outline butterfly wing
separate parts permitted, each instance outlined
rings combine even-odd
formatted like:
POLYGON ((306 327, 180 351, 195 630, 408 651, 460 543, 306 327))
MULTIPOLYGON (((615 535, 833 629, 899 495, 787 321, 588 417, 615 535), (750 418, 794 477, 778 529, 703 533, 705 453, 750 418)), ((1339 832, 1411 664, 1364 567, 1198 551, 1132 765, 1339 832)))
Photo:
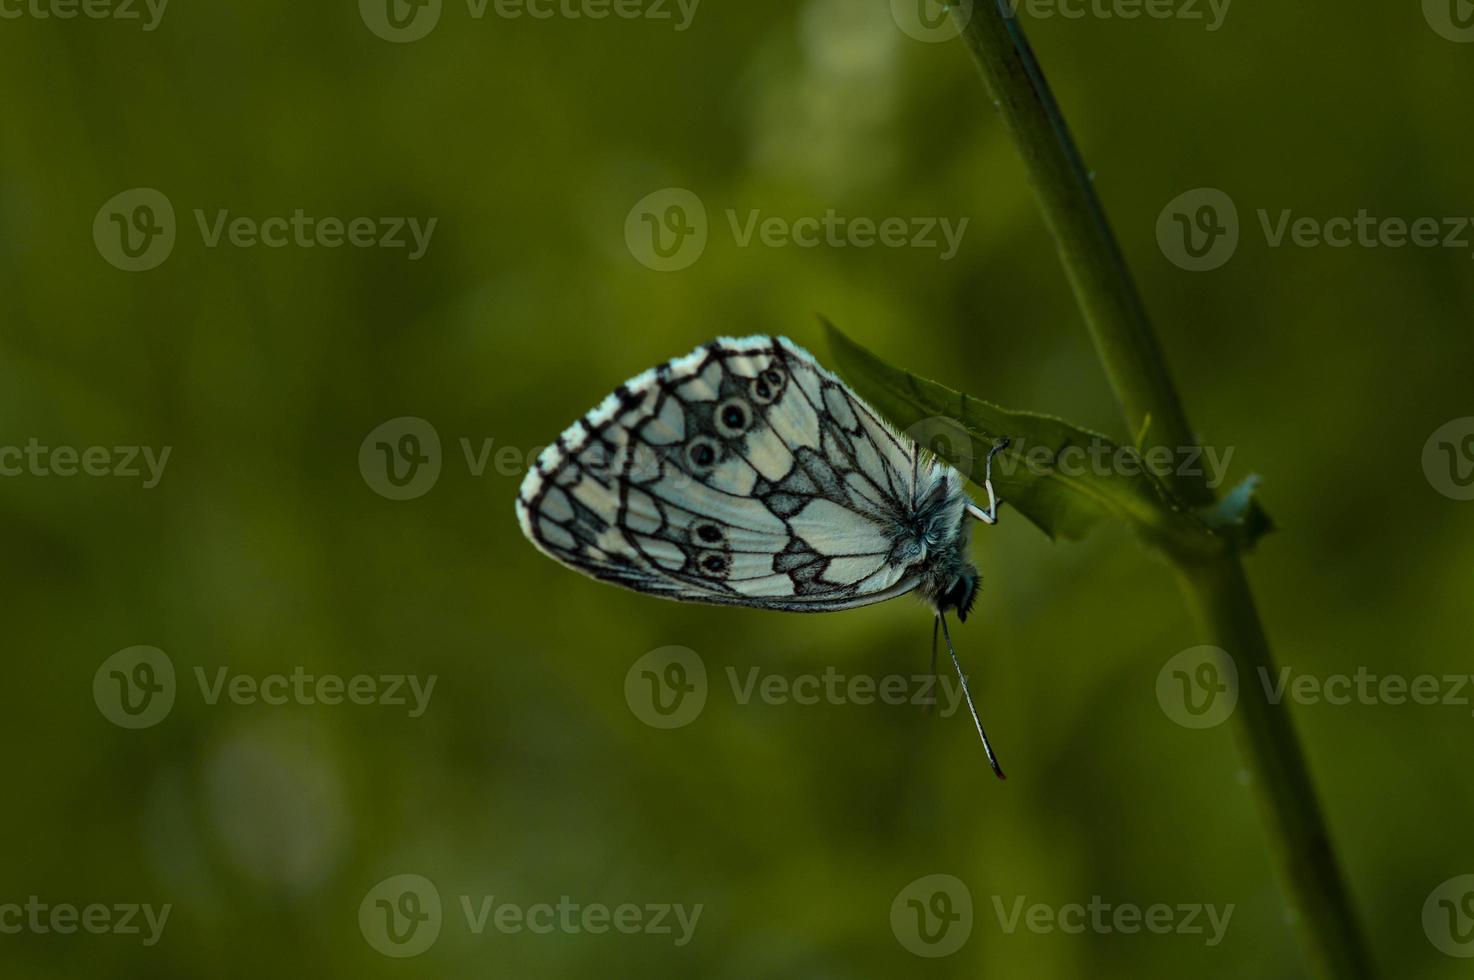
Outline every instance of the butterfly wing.
POLYGON ((938 474, 913 442, 897 433, 840 381, 784 337, 719 339, 627 382, 541 453, 519 491, 516 510, 524 532, 544 553, 582 573, 639 591, 680 600, 801 611, 825 611, 872 603, 906 593, 919 583, 914 567, 921 550, 906 520, 938 474))

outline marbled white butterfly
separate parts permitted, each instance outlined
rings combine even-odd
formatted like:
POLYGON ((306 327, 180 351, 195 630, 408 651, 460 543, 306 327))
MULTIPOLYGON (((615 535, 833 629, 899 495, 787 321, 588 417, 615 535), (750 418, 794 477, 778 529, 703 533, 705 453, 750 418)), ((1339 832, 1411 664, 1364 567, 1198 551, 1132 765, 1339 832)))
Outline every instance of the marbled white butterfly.
MULTIPOLYGON (((944 615, 949 609, 965 620, 979 589, 979 572, 968 556, 969 516, 993 525, 998 506, 990 478, 984 478, 989 507, 983 511, 963 492, 961 475, 891 426, 807 352, 783 337, 756 336, 741 339, 721 338, 627 381, 542 451, 520 487, 516 510, 523 532, 541 551, 578 572, 634 590, 677 600, 803 612, 842 610, 917 591, 934 609, 933 662, 940 625, 991 765, 1002 778, 956 657, 944 615)), ((1005 439, 989 451, 987 474, 994 454, 1008 445, 1005 439)))

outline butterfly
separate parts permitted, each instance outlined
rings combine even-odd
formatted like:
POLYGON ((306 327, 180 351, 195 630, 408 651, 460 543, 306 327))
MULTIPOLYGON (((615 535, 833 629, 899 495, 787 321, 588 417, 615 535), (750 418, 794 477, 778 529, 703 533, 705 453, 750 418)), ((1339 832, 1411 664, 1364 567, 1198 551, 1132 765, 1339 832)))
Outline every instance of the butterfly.
POLYGON ((935 610, 932 650, 934 668, 940 626, 991 767, 1004 778, 966 685, 944 615, 950 610, 965 621, 979 591, 980 575, 968 556, 971 519, 995 525, 999 506, 991 481, 992 458, 1009 443, 1002 439, 988 451, 984 484, 989 506, 981 509, 964 492, 962 475, 895 428, 803 349, 782 336, 719 339, 626 381, 539 454, 520 487, 515 509, 523 532, 542 552, 576 571, 629 589, 674 600, 800 612, 823 612, 859 607, 916 591, 935 610))

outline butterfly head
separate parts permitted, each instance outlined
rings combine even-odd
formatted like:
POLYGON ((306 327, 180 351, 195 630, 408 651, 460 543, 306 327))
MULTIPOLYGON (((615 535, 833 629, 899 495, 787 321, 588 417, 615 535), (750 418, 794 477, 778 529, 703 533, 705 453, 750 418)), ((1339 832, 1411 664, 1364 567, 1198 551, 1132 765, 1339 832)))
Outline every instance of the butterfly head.
POLYGON ((974 604, 980 588, 980 576, 975 567, 968 565, 953 581, 951 585, 936 597, 935 602, 938 612, 943 613, 949 610, 955 610, 960 621, 965 621, 974 604))

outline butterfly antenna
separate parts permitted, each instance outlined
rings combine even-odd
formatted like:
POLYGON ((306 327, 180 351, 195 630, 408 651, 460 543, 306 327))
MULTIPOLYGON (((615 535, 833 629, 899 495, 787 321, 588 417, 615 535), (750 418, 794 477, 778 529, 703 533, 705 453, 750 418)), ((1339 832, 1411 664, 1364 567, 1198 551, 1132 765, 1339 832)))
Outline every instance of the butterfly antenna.
POLYGON ((981 723, 968 687, 966 678, 954 649, 950 636, 950 632, 943 615, 938 612, 937 621, 940 625, 950 655, 958 674, 966 701, 992 769, 999 779, 1006 779, 994 753, 988 738, 981 723))

